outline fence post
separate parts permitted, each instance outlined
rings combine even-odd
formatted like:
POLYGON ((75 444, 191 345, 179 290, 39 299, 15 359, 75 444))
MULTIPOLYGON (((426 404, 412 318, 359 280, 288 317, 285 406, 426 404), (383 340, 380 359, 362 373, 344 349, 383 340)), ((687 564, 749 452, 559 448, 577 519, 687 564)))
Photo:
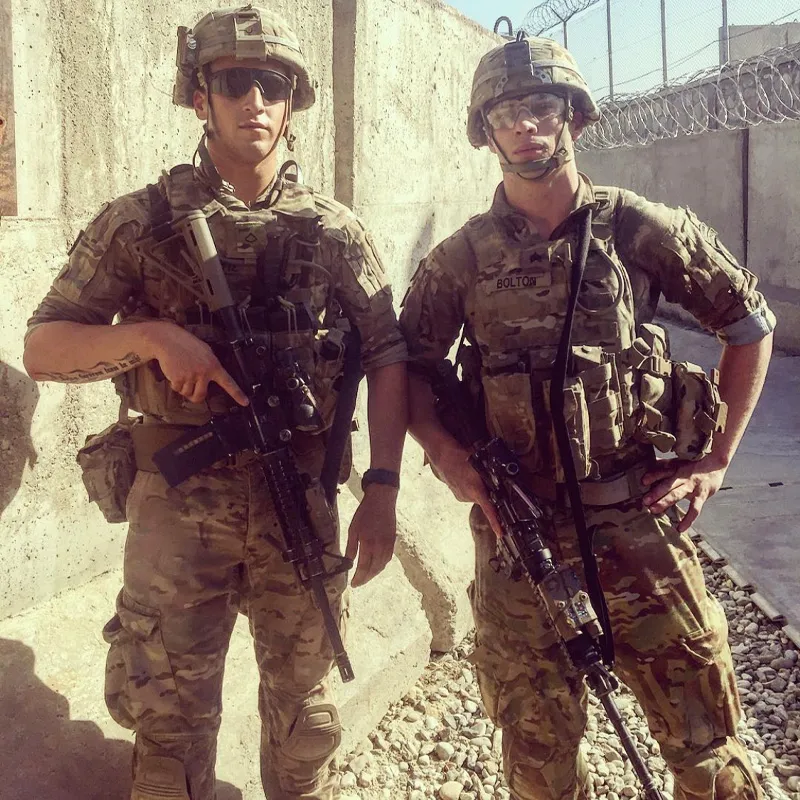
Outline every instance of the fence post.
POLYGON ((727 0, 721 0, 722 7, 721 50, 721 64, 727 63, 730 59, 730 48, 728 24, 728 7, 727 0))
POLYGON ((666 85, 668 81, 667 56, 666 27, 666 13, 665 8, 666 0, 661 0, 661 27, 662 49, 662 66, 663 84, 666 85))
POLYGON ((611 0, 606 0, 607 31, 608 49, 609 98, 613 101, 614 95, 613 66, 612 35, 611 4, 611 0))

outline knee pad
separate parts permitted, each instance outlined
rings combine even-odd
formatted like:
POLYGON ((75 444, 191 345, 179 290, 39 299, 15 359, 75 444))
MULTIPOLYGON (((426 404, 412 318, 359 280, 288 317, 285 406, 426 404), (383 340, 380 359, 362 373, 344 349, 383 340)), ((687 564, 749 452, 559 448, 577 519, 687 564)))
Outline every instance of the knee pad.
POLYGON ((304 707, 296 718, 288 738, 281 749, 283 754, 298 761, 308 762, 323 760, 332 755, 341 742, 341 727, 337 710, 333 704, 316 704, 304 707))
POLYGON ((173 758, 157 756, 143 756, 136 765, 131 795, 131 800, 191 800, 187 786, 187 781, 184 766, 179 760, 173 758))

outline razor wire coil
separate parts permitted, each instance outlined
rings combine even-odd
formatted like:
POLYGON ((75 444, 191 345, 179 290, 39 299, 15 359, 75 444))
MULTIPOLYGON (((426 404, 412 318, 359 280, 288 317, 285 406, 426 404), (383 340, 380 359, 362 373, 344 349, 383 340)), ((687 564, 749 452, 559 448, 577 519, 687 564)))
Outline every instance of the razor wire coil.
POLYGON ((534 8, 527 14, 519 28, 535 36, 539 35, 557 25, 567 22, 574 16, 599 2, 599 0, 547 0, 534 8))
POLYGON ((620 95, 600 100, 601 116, 600 122, 586 128, 576 144, 576 149, 584 151, 650 144, 658 140, 721 130, 736 130, 761 124, 800 119, 800 43, 771 50, 755 57, 708 68, 643 93, 620 95))

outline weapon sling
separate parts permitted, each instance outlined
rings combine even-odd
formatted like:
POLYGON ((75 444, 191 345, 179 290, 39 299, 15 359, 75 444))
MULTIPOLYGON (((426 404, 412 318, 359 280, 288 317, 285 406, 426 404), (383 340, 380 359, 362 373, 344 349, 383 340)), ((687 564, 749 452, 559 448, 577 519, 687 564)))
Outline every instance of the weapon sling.
POLYGON ((608 610, 600 583, 598 567, 593 551, 593 531, 588 529, 564 414, 564 390, 570 363, 572 332, 575 312, 585 269, 591 235, 592 209, 587 208, 583 217, 579 236, 577 257, 573 265, 569 298, 551 381, 550 398, 554 430, 565 477, 566 486, 579 543, 589 594, 604 633, 600 644, 603 660, 609 667, 614 663, 614 650, 608 610))
POLYGON ((599 577, 599 572, 593 549, 593 531, 588 528, 564 414, 564 390, 570 364, 572 329, 591 238, 592 212, 591 206, 585 211, 579 236, 577 257, 572 270, 569 300, 552 376, 550 398, 554 429, 564 472, 566 485, 578 539, 589 593, 604 634, 598 643, 604 664, 597 662, 583 665, 589 685, 596 693, 606 712, 641 783, 647 800, 663 800, 663 795, 657 788, 651 775, 626 727, 612 695, 618 686, 617 678, 609 671, 614 662, 614 648, 609 616, 599 577))

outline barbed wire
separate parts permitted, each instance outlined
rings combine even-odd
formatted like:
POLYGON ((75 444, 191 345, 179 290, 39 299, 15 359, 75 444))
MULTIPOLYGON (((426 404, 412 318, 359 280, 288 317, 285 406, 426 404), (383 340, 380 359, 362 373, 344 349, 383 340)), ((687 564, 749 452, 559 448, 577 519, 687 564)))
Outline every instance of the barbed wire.
POLYGON ((734 130, 766 123, 800 119, 800 44, 770 50, 758 56, 705 69, 671 83, 640 94, 617 95, 600 101, 602 116, 599 122, 587 128, 576 144, 578 150, 593 150, 635 145, 646 145, 658 140, 719 130, 734 130))
POLYGON ((538 36, 557 25, 566 23, 574 16, 599 2, 599 0, 547 0, 535 7, 527 14, 519 28, 534 36, 538 36))

